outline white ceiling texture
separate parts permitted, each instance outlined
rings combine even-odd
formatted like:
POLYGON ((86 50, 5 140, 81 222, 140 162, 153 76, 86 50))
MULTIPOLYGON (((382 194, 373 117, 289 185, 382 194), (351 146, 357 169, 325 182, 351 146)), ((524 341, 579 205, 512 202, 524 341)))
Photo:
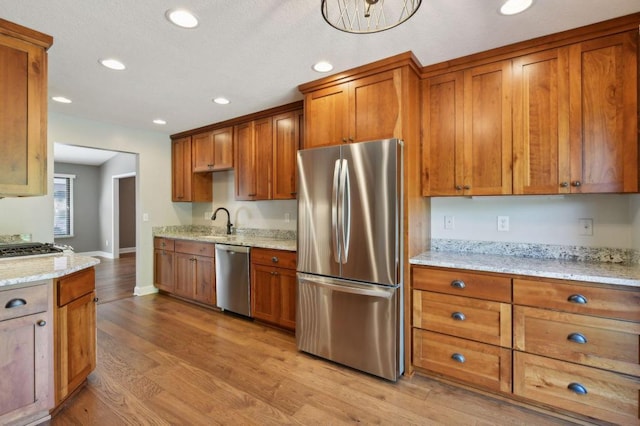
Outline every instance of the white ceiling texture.
POLYGON ((504 0, 423 0, 421 7, 411 19, 396 28, 373 34, 348 34, 330 27, 322 18, 319 0, 0 0, 0 17, 54 36, 54 44, 49 51, 49 95, 70 97, 72 104, 48 103, 52 112, 131 127, 172 134, 302 99, 296 86, 323 77, 310 68, 316 61, 325 60, 333 63, 335 73, 411 50, 423 66, 520 41, 640 11, 640 0, 536 0, 530 9, 518 15, 502 16, 497 12, 504 0), (166 21, 165 11, 177 7, 189 9, 200 19, 196 29, 181 29, 166 21), (128 67, 123 71, 113 71, 98 65, 98 59, 115 56, 128 67), (217 95, 230 99, 230 105, 222 106, 211 102, 217 95), (164 118, 168 124, 159 127, 151 122, 156 118, 164 118))

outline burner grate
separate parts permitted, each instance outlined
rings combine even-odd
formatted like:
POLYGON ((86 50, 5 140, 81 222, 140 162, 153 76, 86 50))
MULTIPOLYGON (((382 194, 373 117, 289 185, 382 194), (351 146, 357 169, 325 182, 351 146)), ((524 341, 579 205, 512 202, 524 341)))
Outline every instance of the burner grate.
POLYGON ((49 243, 21 243, 17 244, 8 244, 0 245, 0 258, 15 257, 38 255, 58 253, 62 252, 63 250, 49 243))

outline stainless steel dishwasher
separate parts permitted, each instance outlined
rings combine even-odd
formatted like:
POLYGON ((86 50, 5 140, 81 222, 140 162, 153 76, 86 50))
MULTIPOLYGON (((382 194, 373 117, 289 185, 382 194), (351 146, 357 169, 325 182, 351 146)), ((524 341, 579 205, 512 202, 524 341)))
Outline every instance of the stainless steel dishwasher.
POLYGON ((250 262, 250 247, 220 244, 215 244, 216 293, 217 306, 225 311, 229 311, 249 317, 251 317, 250 296, 250 276, 249 272, 250 262))

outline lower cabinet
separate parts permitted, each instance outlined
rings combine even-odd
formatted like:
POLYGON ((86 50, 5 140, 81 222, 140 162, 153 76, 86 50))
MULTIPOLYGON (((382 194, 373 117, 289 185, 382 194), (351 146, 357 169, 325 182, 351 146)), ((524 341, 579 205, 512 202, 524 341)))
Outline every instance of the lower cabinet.
POLYGON ((0 290, 0 375, 0 424, 24 424, 35 423, 47 417, 54 404, 53 399, 53 333, 51 284, 48 280, 36 283, 32 286, 16 289, 0 290))
POLYGON ((182 240, 175 240, 174 266, 175 270, 173 288, 173 294, 209 305, 216 305, 215 282, 215 265, 214 261, 215 249, 216 244, 182 240))
POLYGON ((55 335, 54 356, 55 406, 59 405, 86 381, 87 377, 96 368, 96 311, 95 268, 89 268, 58 278, 54 280, 54 292, 55 306, 54 313, 55 335))
POLYGON ((171 293, 174 291, 174 240, 166 238, 155 237, 154 240, 154 284, 159 289, 171 293))
POLYGON ((290 330, 295 330, 296 300, 296 252, 258 248, 253 248, 251 252, 251 307, 254 318, 290 330))
POLYGON ((433 373, 534 404, 580 417, 619 424, 640 424, 640 289, 636 288, 574 281, 516 277, 500 274, 487 274, 453 269, 412 266, 413 311, 412 354, 417 372, 433 373))

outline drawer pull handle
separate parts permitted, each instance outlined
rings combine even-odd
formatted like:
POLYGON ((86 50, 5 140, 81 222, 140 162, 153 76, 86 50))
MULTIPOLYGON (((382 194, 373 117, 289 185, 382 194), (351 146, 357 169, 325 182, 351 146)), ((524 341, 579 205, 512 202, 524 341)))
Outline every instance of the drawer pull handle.
POLYGON ((459 289, 463 289, 467 286, 466 285, 463 280, 455 280, 451 282, 451 287, 459 289))
POLYGON ((459 363, 463 363, 466 361, 465 356, 459 353, 454 353, 450 358, 459 363))
POLYGON ((6 303, 5 308, 7 309, 14 308, 26 305, 27 304, 26 300, 19 298, 14 298, 16 299, 12 299, 6 303))
POLYGON ((279 258, 277 256, 273 256, 271 260, 272 260, 273 263, 277 263, 279 262, 279 258))
POLYGON ((568 389, 575 393, 579 395, 585 395, 588 393, 586 388, 582 385, 574 382, 575 383, 571 383, 568 385, 568 389))
POLYGON ((44 320, 39 320, 36 324, 41 327, 45 326, 46 325, 46 321, 44 320))
POLYGON ((572 333, 568 335, 567 340, 580 344, 586 344, 588 341, 586 337, 580 333, 572 333))
POLYGON ((570 296, 569 296, 567 300, 572 303, 581 304, 587 304, 587 298, 579 294, 574 294, 570 296))
POLYGON ((453 312, 451 315, 452 318, 457 321, 463 321, 467 318, 466 317, 462 312, 453 312))

